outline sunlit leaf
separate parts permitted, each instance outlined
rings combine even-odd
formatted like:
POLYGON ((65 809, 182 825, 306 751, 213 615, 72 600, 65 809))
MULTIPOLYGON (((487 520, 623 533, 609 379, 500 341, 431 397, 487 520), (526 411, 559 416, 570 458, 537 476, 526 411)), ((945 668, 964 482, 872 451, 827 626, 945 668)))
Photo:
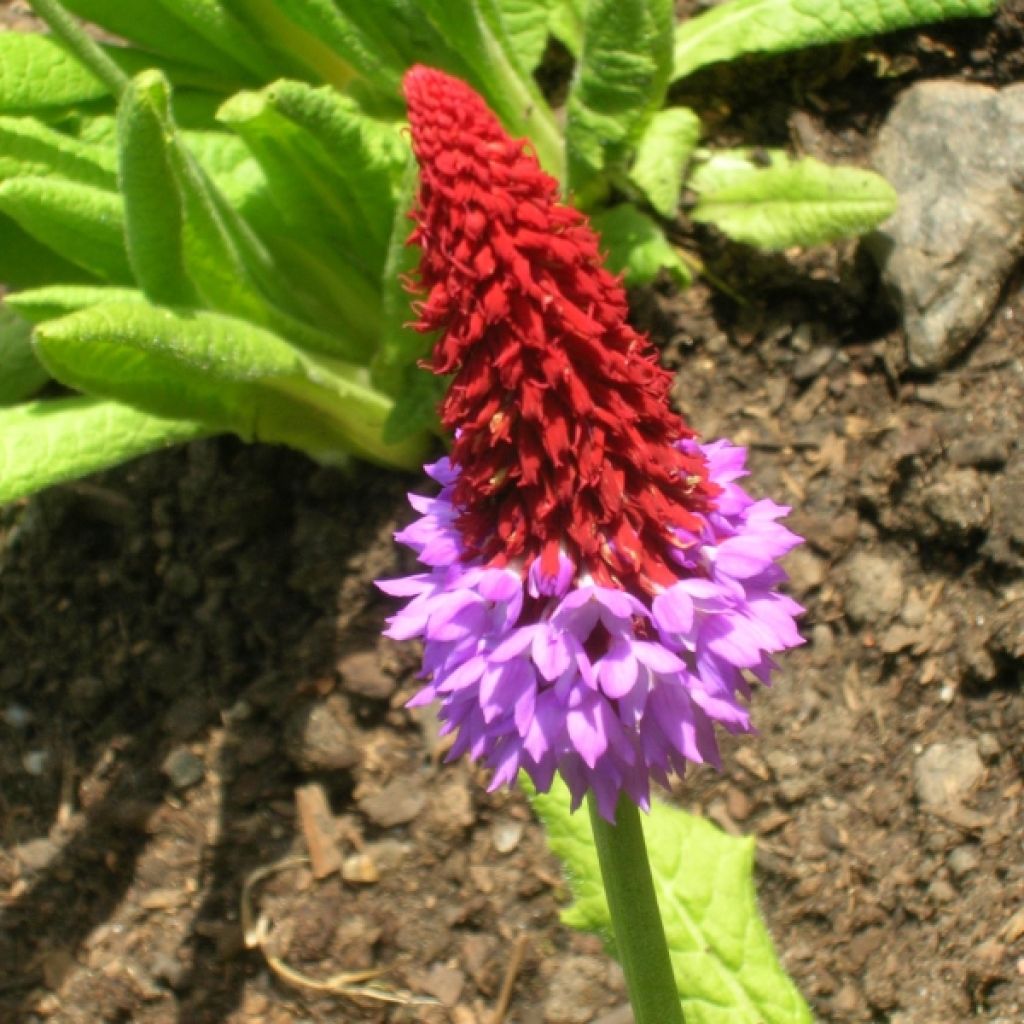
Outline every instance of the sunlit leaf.
POLYGON ((607 254, 607 264, 612 271, 622 274, 627 285, 634 286, 651 283, 663 269, 682 287, 690 283, 691 275, 687 266, 665 236, 658 224, 631 204, 621 204, 591 216, 591 223, 601 236, 601 247, 607 254))

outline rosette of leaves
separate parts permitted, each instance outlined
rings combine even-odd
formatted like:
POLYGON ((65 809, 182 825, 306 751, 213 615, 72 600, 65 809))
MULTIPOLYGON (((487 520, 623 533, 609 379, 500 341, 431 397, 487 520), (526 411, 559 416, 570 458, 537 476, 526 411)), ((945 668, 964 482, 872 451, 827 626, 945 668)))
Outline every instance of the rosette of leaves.
POLYGON ((601 229, 611 262, 632 284, 649 280, 664 266, 683 284, 689 269, 662 232, 686 184, 699 198, 689 213, 743 242, 772 247, 818 243, 871 228, 891 212, 894 193, 877 175, 776 154, 755 162, 744 151, 699 151, 700 123, 693 110, 664 105, 670 83, 716 61, 847 39, 938 18, 990 14, 995 0, 907 0, 899 5, 842 0, 731 0, 677 25, 671 0, 65 0, 34 0, 56 32, 0 34, 0 281, 8 290, 0 310, 0 502, 167 445, 218 432, 293 446, 327 462, 359 456, 398 468, 418 465, 430 440, 438 383, 415 369, 428 341, 405 328, 409 303, 400 283, 412 256, 404 246, 413 183, 398 88, 402 73, 413 62, 432 64, 471 82, 514 134, 529 136, 541 161, 601 229), (562 129, 533 77, 552 35, 577 59, 562 129), (102 45, 81 30, 68 11, 116 40, 102 45))

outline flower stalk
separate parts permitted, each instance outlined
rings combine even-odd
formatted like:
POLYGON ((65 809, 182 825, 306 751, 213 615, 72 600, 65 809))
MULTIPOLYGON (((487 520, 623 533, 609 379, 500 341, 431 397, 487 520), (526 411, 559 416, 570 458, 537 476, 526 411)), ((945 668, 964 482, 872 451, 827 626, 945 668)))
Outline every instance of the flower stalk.
POLYGON ((595 844, 611 918, 618 957, 623 968, 636 1024, 685 1024, 656 896, 638 809, 628 797, 622 797, 617 804, 614 824, 609 823, 601 813, 592 793, 587 801, 595 844))

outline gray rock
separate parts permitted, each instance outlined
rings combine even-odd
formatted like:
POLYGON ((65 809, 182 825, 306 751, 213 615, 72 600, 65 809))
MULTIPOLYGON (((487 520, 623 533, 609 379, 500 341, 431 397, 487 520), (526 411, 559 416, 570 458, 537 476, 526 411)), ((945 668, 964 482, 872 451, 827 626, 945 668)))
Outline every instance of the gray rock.
POLYGON ((59 852, 59 846, 49 838, 41 837, 21 844, 15 847, 12 852, 25 871, 34 872, 45 869, 59 852))
POLYGON ((187 746, 178 746, 173 749, 164 760, 161 766, 161 770, 176 790, 185 790, 197 784, 203 779, 205 772, 205 767, 202 759, 190 751, 187 746))
POLYGON ((947 856, 947 863, 950 871, 955 878, 960 879, 975 870, 981 864, 981 855, 976 845, 962 845, 953 849, 947 856))
POLYGON ((991 525, 983 550, 987 556, 1002 565, 1016 569, 1024 568, 1024 460, 1017 458, 993 480, 989 490, 991 505, 991 525))
POLYGON ((384 700, 388 699, 396 688, 396 681, 382 671, 378 652, 372 650, 352 652, 342 656, 337 663, 337 668, 341 676, 343 685, 346 691, 366 698, 384 700))
POLYGON ((999 468, 1009 460, 1011 446, 1010 439, 1004 436, 983 434, 983 435, 962 437, 950 445, 948 454, 950 461, 959 466, 967 466, 991 469, 999 468))
POLYGON ((885 623, 898 614, 903 604, 904 584, 901 566, 894 559, 861 551, 852 557, 848 566, 845 599, 845 609, 849 619, 858 624, 874 624, 885 623))
POLYGON ((875 168, 894 186, 900 198, 897 213, 866 242, 881 266, 885 283, 895 295, 903 314, 909 363, 915 369, 933 372, 942 368, 963 351, 991 313, 1004 281, 1024 248, 1024 83, 1001 89, 952 81, 927 81, 913 85, 900 98, 880 132, 874 155, 875 168))
POLYGON ((412 778, 398 778, 381 790, 358 801, 359 810, 376 825, 382 828, 389 828, 412 821, 423 809, 426 803, 426 795, 418 781, 412 778))
POLYGON ((608 997, 602 984, 608 971, 603 961, 594 956, 567 956, 552 974, 544 1007, 544 1021, 548 1024, 588 1024, 605 1005, 608 997))
POLYGON ((285 728, 285 747, 289 757, 297 766, 307 771, 336 771, 350 768, 359 762, 361 754, 357 741, 357 728, 352 720, 346 699, 338 694, 333 694, 325 700, 308 703, 297 708, 288 718, 285 728))
POLYGON ((913 767, 913 782, 916 796, 922 804, 940 807, 961 801, 977 784, 983 775, 984 769, 976 742, 968 738, 960 738, 948 743, 933 744, 918 758, 913 767))
POLYGON ((966 544, 987 528, 990 516, 990 505, 985 483, 978 472, 972 469, 955 469, 947 472, 937 481, 925 489, 922 495, 923 512, 934 525, 934 529, 924 531, 926 535, 938 534, 957 544, 966 544))

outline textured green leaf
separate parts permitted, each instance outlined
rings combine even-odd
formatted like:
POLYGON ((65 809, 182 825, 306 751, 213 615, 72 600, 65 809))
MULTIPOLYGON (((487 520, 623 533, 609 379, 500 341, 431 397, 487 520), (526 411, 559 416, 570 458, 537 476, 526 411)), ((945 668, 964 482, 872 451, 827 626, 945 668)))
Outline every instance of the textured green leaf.
POLYGON ((503 23, 497 0, 468 0, 457 5, 448 0, 419 0, 419 5, 435 27, 466 63, 469 71, 465 76, 485 97, 506 128, 514 136, 528 135, 534 144, 539 160, 550 173, 563 180, 564 155, 562 141, 548 106, 535 81, 515 55, 515 48, 503 23))
POLYGON ((49 377, 36 358, 31 346, 31 323, 16 313, 7 302, 0 302, 0 407, 24 400, 39 390, 49 377))
POLYGON ((49 486, 108 468, 152 451, 207 435, 210 431, 198 423, 155 417, 117 402, 79 396, 38 401, 0 410, 0 503, 23 497, 49 486))
POLYGON ((389 465, 413 468, 423 455, 421 438, 392 447, 381 442, 381 432, 392 402, 368 385, 362 370, 340 362, 309 356, 273 333, 236 318, 198 311, 177 312, 136 302, 102 304, 37 326, 34 341, 41 361, 60 382, 89 394, 119 400, 158 416, 197 420, 214 430, 234 432, 244 439, 285 443, 326 461, 351 453, 389 465))
MULTIPOLYGON (((346 89, 357 75, 363 77, 383 93, 397 94, 403 62, 389 39, 372 37, 344 11, 345 5, 329 0, 248 0, 243 16, 260 28, 267 39, 272 40, 278 49, 308 67, 323 81, 338 89, 346 89)), ((379 34, 386 35, 390 27, 378 4, 379 34)))
POLYGON ((578 58, 582 49, 584 23, 589 0, 555 0, 550 16, 549 27, 551 34, 561 41, 573 56, 578 58))
POLYGON ((549 34, 549 26, 557 0, 497 0, 497 5, 510 46, 521 66, 526 70, 532 72, 540 62, 545 50, 549 34))
MULTIPOLYGON (((753 880, 754 840, 729 836, 704 819, 655 801, 650 814, 643 819, 643 828, 674 973, 687 1024, 811 1024, 812 1018, 805 1002, 776 959, 771 940, 758 911, 753 880)), ((532 804, 546 826, 550 846, 564 864, 575 902, 561 914, 566 925, 601 935, 612 953, 611 924, 588 817, 585 813, 569 814, 570 799, 566 787, 557 776, 550 793, 531 795, 532 804)))
POLYGON ((662 105, 671 70, 673 13, 672 0, 590 0, 587 10, 580 62, 568 96, 566 136, 570 188, 585 198, 594 187, 594 180, 607 173, 624 172, 632 149, 655 111, 662 105))
POLYGON ((333 247, 353 253, 374 280, 381 273, 386 256, 390 226, 394 215, 394 187, 408 156, 408 146, 396 124, 378 121, 363 114, 355 102, 329 88, 315 88, 296 82, 278 82, 259 93, 239 93, 221 108, 219 116, 242 137, 263 168, 273 198, 291 229, 323 236, 333 247))
POLYGON ((0 113, 7 114, 31 113, 49 108, 58 108, 107 97, 106 87, 97 79, 59 42, 48 36, 33 33, 1 32, 0 37, 0 113))
POLYGON ((143 292, 134 289, 92 285, 47 285, 9 294, 3 299, 7 305, 27 321, 36 324, 105 302, 146 302, 143 292))
POLYGON ((620 204, 591 216, 591 223, 601 236, 602 249, 606 251, 608 267, 614 272, 622 274, 628 287, 652 282, 662 269, 666 270, 680 286, 689 285, 691 278, 689 269, 665 236, 658 224, 631 204, 620 204))
POLYGON ((219 71, 224 76, 233 77, 243 73, 243 66, 237 64, 221 49, 211 44, 162 4, 151 0, 141 3, 130 3, 123 0, 63 0, 65 6, 80 17, 101 26, 117 36, 131 41, 145 50, 189 64, 196 64, 219 71))
POLYGON ((249 30, 245 23, 236 16, 230 5, 222 0, 148 0, 149 4, 161 6, 217 50, 257 77, 266 80, 280 73, 280 64, 259 38, 249 30))
POLYGON ((124 209, 121 197, 110 191, 53 178, 23 177, 0 182, 0 211, 14 220, 24 231, 68 260, 111 283, 131 283, 132 276, 124 246, 124 209))
POLYGON ((692 18, 675 28, 673 79, 681 78, 706 65, 753 53, 776 54, 808 46, 832 43, 891 31, 919 24, 955 18, 984 16, 996 11, 1000 0, 730 0, 692 18))
POLYGON ((116 189, 116 153, 113 148, 85 142, 54 130, 38 120, 28 117, 0 117, 0 180, 18 176, 58 177, 111 190, 116 189))
POLYGON ((643 191, 653 207, 666 218, 674 217, 677 211, 683 179, 687 166, 699 139, 700 121, 695 112, 687 108, 671 107, 655 113, 638 142, 635 159, 629 174, 630 180, 643 191))
POLYGON ((300 321, 289 308, 293 300, 264 244, 205 174, 180 137, 171 115, 169 87, 160 72, 150 71, 136 77, 122 96, 119 112, 120 179, 125 201, 128 248, 138 283, 151 300, 172 305, 198 305, 245 318, 282 333, 300 345, 339 356, 361 355, 356 339, 328 333, 300 321))
POLYGON ((0 214, 0 281, 12 288, 30 288, 56 281, 77 282, 96 281, 95 276, 65 259, 27 233, 12 218, 0 214))
POLYGON ((831 167, 812 158, 793 159, 778 150, 767 154, 768 167, 756 162, 743 151, 726 151, 714 155, 697 167, 687 183, 699 196, 691 215, 694 220, 712 223, 734 240, 768 249, 817 244, 863 233, 885 220, 895 209, 897 197, 890 185, 876 173, 852 167, 831 167))

